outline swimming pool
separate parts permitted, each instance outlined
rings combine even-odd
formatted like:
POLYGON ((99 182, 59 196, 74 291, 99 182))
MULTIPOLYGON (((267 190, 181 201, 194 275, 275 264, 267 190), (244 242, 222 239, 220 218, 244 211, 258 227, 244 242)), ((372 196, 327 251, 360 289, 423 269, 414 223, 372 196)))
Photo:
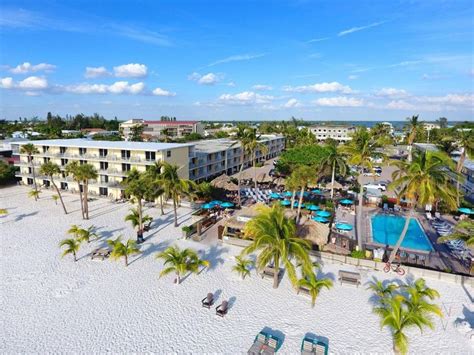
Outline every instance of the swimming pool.
MULTIPOLYGON (((395 245, 403 229, 406 220, 404 217, 391 215, 376 215, 371 218, 373 241, 381 244, 393 246, 395 245)), ((407 233, 401 245, 402 248, 413 249, 423 251, 432 251, 433 247, 427 237, 419 223, 416 219, 412 218, 410 221, 407 233)))

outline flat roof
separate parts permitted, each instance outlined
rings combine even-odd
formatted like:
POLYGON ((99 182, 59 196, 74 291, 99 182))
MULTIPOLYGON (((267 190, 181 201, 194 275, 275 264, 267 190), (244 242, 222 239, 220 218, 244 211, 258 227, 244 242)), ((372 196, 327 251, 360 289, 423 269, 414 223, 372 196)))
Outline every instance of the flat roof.
MULTIPOLYGON (((231 148, 240 148, 240 143, 236 139, 226 138, 219 139, 203 140, 193 142, 195 147, 195 152, 210 153, 222 151, 231 148)), ((285 137, 278 135, 260 135, 260 141, 267 141, 285 137)))
POLYGON ((152 151, 170 150, 171 149, 192 146, 195 144, 185 143, 166 143, 144 142, 116 141, 94 140, 77 138, 79 139, 62 139, 40 140, 36 140, 13 142, 10 143, 16 143, 22 145, 29 143, 36 145, 38 145, 72 147, 78 147, 102 149, 114 149, 129 150, 152 151))
POLYGON ((200 121, 160 121, 147 120, 143 121, 144 124, 161 125, 188 125, 200 123, 200 121))

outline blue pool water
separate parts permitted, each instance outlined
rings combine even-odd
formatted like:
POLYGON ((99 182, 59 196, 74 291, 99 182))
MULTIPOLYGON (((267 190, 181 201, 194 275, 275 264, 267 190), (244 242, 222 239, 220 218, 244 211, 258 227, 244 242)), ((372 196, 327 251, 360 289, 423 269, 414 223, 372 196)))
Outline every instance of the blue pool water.
MULTIPOLYGON (((405 218, 400 216, 386 215, 376 215, 371 218, 372 226, 372 234, 374 242, 386 245, 394 246, 396 243, 403 229, 405 222, 405 218)), ((401 245, 402 248, 406 248, 427 251, 432 251, 433 249, 430 242, 424 232, 417 220, 412 218, 410 221, 407 233, 401 245)))

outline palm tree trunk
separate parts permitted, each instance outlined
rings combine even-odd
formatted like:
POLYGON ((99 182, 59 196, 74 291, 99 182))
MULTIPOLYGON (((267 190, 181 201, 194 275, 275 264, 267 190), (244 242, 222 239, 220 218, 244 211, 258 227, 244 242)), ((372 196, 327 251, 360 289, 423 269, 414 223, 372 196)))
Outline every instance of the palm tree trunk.
MULTIPOLYGON (((463 151, 461 155, 456 168, 456 172, 459 174, 461 173, 464 163, 466 156, 466 151, 463 147, 463 151)), ((457 201, 457 205, 459 208, 460 204, 460 176, 457 176, 456 179, 456 185, 457 197, 456 195, 457 201)))
POLYGON ((81 186, 80 181, 76 182, 78 183, 78 187, 79 191, 80 199, 81 210, 82 218, 85 219, 84 210, 83 194, 81 190, 81 186))
POLYGON ((35 201, 37 201, 38 195, 39 197, 38 191, 36 179, 35 169, 34 167, 33 158, 30 154, 28 157, 31 167, 33 179, 34 188, 36 192, 35 197, 35 201))
POLYGON ((256 152, 255 150, 252 154, 253 165, 254 173, 254 178, 255 190, 259 189, 258 188, 257 180, 257 176, 256 159, 256 152))
POLYGON ((176 283, 177 284, 179 285, 181 280, 179 272, 178 274, 177 272, 176 283))
POLYGON ((173 201, 174 217, 174 226, 177 227, 178 227, 177 216, 177 210, 176 197, 173 196, 173 201))
POLYGON ((50 176, 50 178, 51 182, 55 189, 58 195, 63 208, 65 214, 67 214, 67 211, 63 200, 62 195, 59 190, 53 179, 53 176, 50 176))
POLYGON ((405 224, 403 228, 400 236, 393 250, 390 255, 388 262, 388 263, 392 263, 400 247, 400 246, 404 239, 408 230, 409 226, 409 224, 414 213, 414 204, 410 209, 408 217, 406 217, 405 224))
POLYGON ((76 263, 77 259, 76 252, 73 252, 74 263, 75 261, 76 263))
POLYGON ((279 280, 279 259, 280 258, 276 257, 274 259, 274 269, 273 284, 273 288, 278 288, 279 280))
POLYGON ((297 215, 297 223, 299 223, 300 219, 301 208, 303 200, 305 187, 303 186, 302 186, 300 194, 299 202, 298 206, 297 215))
POLYGON ((85 180, 84 185, 84 203, 85 219, 89 219, 88 201, 88 180, 85 180))
POLYGON ((138 226, 140 232, 143 228, 142 213, 142 205, 141 198, 137 198, 138 214, 138 219, 139 224, 138 226))
POLYGON ((294 204, 296 195, 296 191, 294 188, 292 192, 291 205, 291 210, 295 209, 294 208, 294 204))
POLYGON ((128 267, 128 255, 126 254, 124 255, 125 261, 125 266, 128 267))
POLYGON ((356 223, 357 231, 357 239, 359 250, 363 250, 362 231, 362 222, 363 202, 363 194, 364 194, 363 190, 363 186, 361 182, 359 182, 359 188, 360 190, 358 196, 359 201, 358 202, 358 211, 356 211, 357 215, 357 225, 356 223))
POLYGON ((164 215, 163 201, 163 197, 164 196, 160 195, 160 203, 161 215, 164 215))
POLYGON ((331 200, 333 200, 334 194, 334 190, 335 174, 336 163, 334 160, 332 170, 331 189, 331 195, 330 193, 331 200))
POLYGON ((241 176, 243 171, 244 165, 244 152, 242 148, 241 162, 241 166, 239 172, 238 179, 238 205, 241 206, 241 176))

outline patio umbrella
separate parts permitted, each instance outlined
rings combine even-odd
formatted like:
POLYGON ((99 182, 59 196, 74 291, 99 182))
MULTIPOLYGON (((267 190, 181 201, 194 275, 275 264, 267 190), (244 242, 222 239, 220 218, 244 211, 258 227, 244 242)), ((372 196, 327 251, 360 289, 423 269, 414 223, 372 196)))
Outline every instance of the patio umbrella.
POLYGON ((317 189, 315 189, 311 191, 312 193, 317 194, 321 194, 321 190, 317 189))
POLYGON ((230 202, 223 202, 220 206, 224 208, 229 208, 234 207, 234 204, 230 202))
POLYGON ((292 195, 292 192, 288 191, 287 190, 284 194, 284 196, 289 197, 293 196, 292 195))
POLYGON ((353 201, 349 199, 343 199, 339 201, 341 204, 353 204, 353 201))
POLYGON ((291 204, 291 202, 287 200, 284 200, 279 203, 283 206, 290 206, 291 204))
MULTIPOLYGON (((310 194, 306 191, 303 192, 303 197, 308 197, 309 195, 310 194)), ((300 192, 297 192, 296 195, 297 196, 299 197, 301 194, 300 192)))
POLYGON ((210 202, 209 203, 209 204, 214 206, 222 204, 223 202, 219 200, 215 200, 210 202))
POLYGON ((268 196, 273 199, 277 199, 281 198, 281 195, 278 193, 272 193, 268 196))
POLYGON ((201 206, 203 209, 211 209, 215 207, 217 205, 213 204, 207 203, 201 206))
MULTIPOLYGON (((294 207, 298 207, 299 203, 300 202, 295 201, 293 205, 294 207)), ((305 208, 305 204, 303 202, 301 205, 301 208, 305 208)))
POLYGON ((349 231, 353 229, 353 226, 349 224, 345 223, 337 223, 336 222, 335 227, 340 230, 344 230, 349 231))
POLYGON ((314 220, 318 222, 324 223, 328 223, 329 221, 328 219, 320 216, 316 216, 312 218, 314 220))
POLYGON ((331 215, 331 213, 327 211, 320 211, 316 212, 316 215, 320 217, 330 217, 331 215))
POLYGON ((469 208, 462 207, 458 209, 458 211, 464 214, 474 214, 474 210, 472 210, 469 208))
POLYGON ((315 205, 311 205, 307 206, 307 209, 311 211, 316 211, 320 210, 319 206, 315 205))

